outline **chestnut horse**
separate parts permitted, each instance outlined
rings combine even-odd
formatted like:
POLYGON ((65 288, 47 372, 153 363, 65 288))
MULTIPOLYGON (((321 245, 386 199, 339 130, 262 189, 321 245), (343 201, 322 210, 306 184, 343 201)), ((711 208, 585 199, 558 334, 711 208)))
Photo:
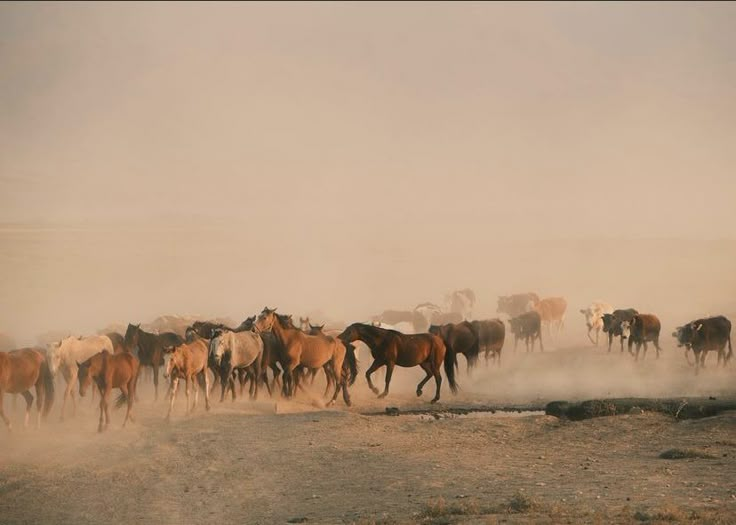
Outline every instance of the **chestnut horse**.
POLYGON ((455 360, 452 352, 448 352, 441 338, 431 334, 416 334, 408 335, 392 330, 388 330, 361 323, 352 323, 337 337, 345 343, 351 343, 359 339, 370 348, 374 361, 366 373, 366 377, 369 387, 376 394, 380 393, 371 380, 371 374, 384 365, 387 367, 384 392, 380 394, 379 398, 385 397, 388 393, 394 366, 408 367, 421 366, 427 376, 418 384, 416 392, 418 397, 422 395, 422 387, 434 376, 436 383, 436 393, 431 402, 435 404, 440 398, 440 392, 442 380, 441 369, 443 364, 450 387, 453 393, 457 391, 457 385, 455 379, 455 360))
POLYGON ((132 410, 134 400, 139 369, 139 360, 129 352, 125 352, 117 354, 111 354, 105 350, 96 354, 78 365, 79 393, 81 397, 85 396, 87 388, 94 381, 101 395, 100 406, 100 415, 98 427, 98 432, 102 432, 109 424, 108 399, 113 388, 119 388, 121 393, 116 400, 116 408, 120 407, 127 402, 127 410, 123 426, 124 427, 128 420, 134 421, 132 410))
POLYGON ((12 432, 12 424, 6 416, 3 409, 3 397, 4 393, 22 394, 27 404, 24 424, 27 428, 34 398, 29 389, 35 386, 38 415, 37 420, 37 427, 40 427, 41 416, 46 417, 50 411, 54 398, 54 380, 44 354, 40 349, 25 348, 8 352, 0 352, 0 415, 7 426, 8 430, 12 432))
POLYGON ((210 410, 209 394, 208 358, 209 354, 208 341, 194 334, 192 341, 176 347, 173 352, 168 354, 164 377, 170 379, 170 402, 166 419, 169 421, 174 404, 180 378, 185 379, 186 409, 187 415, 196 408, 199 390, 197 382, 199 378, 199 383, 203 384, 206 410, 210 410), (189 398, 190 382, 194 389, 194 402, 190 409, 189 398))
POLYGON ((153 368, 154 391, 155 389, 154 399, 158 400, 158 374, 159 368, 164 364, 164 350, 180 345, 184 342, 180 336, 172 332, 166 332, 158 335, 146 332, 140 328, 140 325, 129 324, 124 338, 126 348, 128 352, 132 352, 134 348, 138 348, 137 355, 140 365, 153 368))
MULTIPOLYGON (((326 397, 328 393, 331 383, 335 382, 335 391, 333 396, 328 405, 334 404, 340 389, 343 393, 343 400, 347 406, 351 406, 351 401, 348 390, 348 385, 353 385, 357 377, 357 359, 355 353, 355 347, 350 343, 344 343, 339 339, 323 332, 324 325, 316 326, 310 324, 309 335, 323 337, 337 345, 337 358, 334 362, 334 366, 340 364, 341 368, 336 373, 332 370, 333 362, 329 361, 326 365, 323 366, 327 380, 327 384, 324 395, 326 397)), ((312 369, 312 381, 313 381, 316 369, 312 369)))
MULTIPOLYGON (((297 367, 302 366, 308 369, 318 369, 331 362, 332 370, 337 374, 342 372, 342 360, 338 363, 339 356, 336 344, 325 337, 307 335, 299 329, 287 326, 279 315, 275 313, 275 309, 264 308, 254 326, 257 332, 272 332, 283 346, 284 351, 280 357, 283 374, 283 392, 285 397, 290 397, 294 395, 296 386, 295 373, 297 367)), ((340 384, 339 379, 335 384, 340 384)))

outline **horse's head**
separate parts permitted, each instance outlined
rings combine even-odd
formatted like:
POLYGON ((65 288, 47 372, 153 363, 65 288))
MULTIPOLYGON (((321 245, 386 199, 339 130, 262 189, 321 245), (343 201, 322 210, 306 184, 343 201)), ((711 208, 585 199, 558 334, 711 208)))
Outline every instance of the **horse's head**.
POLYGON ((77 362, 78 371, 79 393, 81 397, 84 397, 88 388, 92 381, 92 376, 94 375, 94 371, 92 370, 94 361, 97 356, 94 356, 81 363, 77 362))
POLYGON ((304 332, 309 332, 310 330, 310 321, 309 317, 303 318, 300 316, 299 320, 300 322, 300 329, 304 332))
POLYGON ((136 325, 128 324, 124 338, 124 343, 126 348, 130 351, 138 345, 140 326, 140 324, 136 325))
POLYGON ((267 332, 271 331, 274 325, 277 321, 276 313, 276 309, 270 309, 265 306, 261 313, 258 317, 254 324, 254 329, 258 332, 267 332))
POLYGON ((342 333, 337 336, 343 343, 351 343, 361 338, 359 330, 360 323, 353 323, 346 328, 342 333))
POLYGON ((209 352, 211 357, 216 365, 219 366, 222 360, 225 351, 227 332, 222 332, 213 337, 210 342, 209 352))
POLYGON ((164 353, 164 378, 170 378, 175 368, 179 368, 182 364, 182 353, 180 350, 181 347, 176 347, 173 351, 164 353))
POLYGON ((62 341, 52 342, 47 344, 46 347, 47 362, 52 375, 55 376, 58 369, 61 363, 61 354, 60 350, 63 343, 63 339, 62 341))
POLYGON ((320 335, 324 334, 323 330, 325 325, 313 325, 310 323, 307 325, 309 326, 309 330, 308 331, 309 335, 320 335))

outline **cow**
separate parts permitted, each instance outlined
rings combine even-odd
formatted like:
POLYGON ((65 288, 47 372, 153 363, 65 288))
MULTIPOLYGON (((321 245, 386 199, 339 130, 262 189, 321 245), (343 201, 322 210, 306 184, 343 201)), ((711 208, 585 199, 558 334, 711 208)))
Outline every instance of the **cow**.
POLYGON ((497 313, 505 313, 511 318, 517 317, 522 314, 532 310, 535 305, 539 302, 538 294, 530 292, 531 293, 516 294, 508 296, 499 296, 498 298, 497 313))
POLYGON ((624 348, 621 326, 624 321, 630 321, 638 312, 636 309, 630 308, 628 309, 619 309, 615 310, 611 313, 606 313, 602 314, 603 330, 604 333, 608 333, 608 352, 610 353, 614 336, 620 336, 621 348, 621 352, 623 352, 624 348))
POLYGON ((431 325, 428 332, 441 338, 445 345, 447 352, 454 354, 455 366, 457 366, 457 353, 465 355, 468 373, 477 363, 479 352, 479 337, 473 325, 469 321, 464 321, 456 324, 451 323, 442 325, 431 325))
POLYGON ((604 327, 603 318, 603 314, 611 314, 614 310, 612 306, 602 301, 593 301, 586 309, 580 309, 580 313, 584 315, 586 324, 588 330, 587 335, 591 342, 598 346, 600 332, 604 327), (591 331, 595 331, 595 339, 594 341, 591 335, 591 331))
POLYGON ((732 355, 732 348, 730 335, 731 331, 731 322, 724 315, 696 320, 676 328, 672 335, 676 338, 679 347, 686 347, 685 356, 689 365, 688 350, 692 349, 695 356, 695 374, 699 374, 699 368, 704 366, 706 356, 708 351, 714 350, 718 351, 718 366, 723 362, 724 368, 732 355), (726 344, 728 344, 729 352, 725 353, 726 344))
POLYGON ((489 356, 500 366, 501 358, 501 353, 505 339, 505 324, 499 319, 490 319, 492 320, 472 321, 471 323, 478 334, 479 344, 479 350, 484 352, 486 364, 488 364, 489 356))
POLYGON ((634 355, 632 349, 633 345, 636 344, 636 350, 635 359, 637 362, 642 344, 645 348, 641 359, 645 358, 648 346, 647 342, 653 342, 656 349, 657 360, 659 358, 661 350, 659 343, 659 338, 661 327, 660 321, 656 315, 650 314, 637 314, 629 321, 624 321, 621 323, 622 337, 624 339, 628 337, 628 349, 630 354, 634 355))
POLYGON ((530 311, 513 318, 508 321, 510 326, 511 331, 514 335, 514 351, 516 351, 517 345, 519 339, 524 339, 528 353, 530 350, 530 340, 531 342, 531 350, 533 353, 535 339, 539 339, 541 351, 544 351, 541 333, 541 318, 538 312, 534 311, 530 311))
POLYGON ((553 322, 557 322, 557 331, 558 335, 564 325, 564 321, 567 305, 567 301, 562 297, 552 297, 548 298, 545 298, 537 302, 534 306, 534 310, 538 312, 541 318, 542 323, 546 324, 548 329, 548 334, 551 334, 550 327, 553 322))

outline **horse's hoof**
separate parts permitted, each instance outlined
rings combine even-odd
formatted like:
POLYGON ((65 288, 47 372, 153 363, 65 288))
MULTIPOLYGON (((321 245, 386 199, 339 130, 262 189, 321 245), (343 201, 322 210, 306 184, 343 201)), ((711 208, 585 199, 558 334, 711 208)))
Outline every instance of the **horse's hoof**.
POLYGON ((382 394, 378 395, 378 399, 382 399, 386 397, 387 393, 380 393, 382 394))
POLYGON ((429 402, 432 404, 436 404, 439 400, 440 399, 433 399, 429 402))
POLYGON ((417 397, 420 397, 422 394, 422 390, 419 390, 419 388, 416 392, 417 397))
POLYGON ((346 400, 345 403, 346 406, 350 407, 352 406, 352 402, 350 400, 346 400))

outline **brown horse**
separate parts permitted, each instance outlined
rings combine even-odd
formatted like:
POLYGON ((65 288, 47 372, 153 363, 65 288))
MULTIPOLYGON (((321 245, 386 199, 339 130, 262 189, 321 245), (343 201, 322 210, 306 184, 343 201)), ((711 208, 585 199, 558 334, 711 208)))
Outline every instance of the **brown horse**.
POLYGON ((443 341, 446 347, 446 351, 452 354, 456 367, 457 365, 457 353, 465 355, 467 368, 468 373, 477 364, 480 350, 479 339, 479 335, 475 327, 469 321, 463 321, 459 323, 451 323, 440 325, 431 325, 429 329, 429 333, 439 336, 443 341))
POLYGON ((284 351, 280 357, 283 374, 283 392, 285 397, 294 396, 296 384, 294 371, 300 366, 310 369, 320 368, 330 362, 335 374, 342 372, 342 361, 338 362, 339 357, 336 343, 321 336, 312 336, 305 334, 300 329, 287 327, 273 309, 264 308, 254 326, 257 332, 272 332, 284 347, 284 351))
POLYGON ((121 393, 116 400, 116 408, 120 407, 127 402, 127 410, 123 426, 124 427, 128 420, 134 421, 132 413, 132 408, 135 397, 136 386, 140 364, 138 359, 129 352, 125 352, 118 354, 111 354, 105 350, 94 355, 82 363, 78 363, 79 394, 83 398, 90 384, 94 381, 101 395, 98 431, 102 432, 109 424, 109 417, 108 402, 110 394, 113 388, 119 388, 121 393))
POLYGON ((8 352, 0 352, 0 415, 10 431, 12 431, 12 424, 6 416, 3 409, 3 397, 4 393, 22 394, 27 404, 24 424, 27 428, 34 398, 30 391, 31 387, 35 386, 38 415, 37 420, 37 427, 40 427, 41 416, 46 417, 50 411, 54 398, 54 381, 44 354, 41 349, 25 348, 8 352))
POLYGON ((208 342, 195 334, 192 341, 176 347, 173 352, 167 355, 168 359, 163 377, 171 379, 170 393, 170 402, 166 419, 169 421, 174 404, 180 378, 185 379, 186 409, 187 415, 196 408, 199 390, 197 382, 199 378, 199 383, 203 384, 206 410, 210 410, 209 394, 208 358, 209 350, 208 342), (190 409, 189 400, 190 382, 194 389, 194 402, 190 409))
MULTIPOLYGON (((327 384, 324 395, 326 397, 328 393, 331 383, 335 382, 335 391, 333 397, 328 405, 334 403, 340 390, 342 390, 344 402, 347 406, 351 406, 351 402, 348 390, 348 386, 353 384, 357 377, 357 359, 355 353, 355 347, 350 343, 345 343, 341 340, 324 333, 324 325, 318 326, 309 324, 310 328, 309 335, 324 337, 330 341, 334 341, 337 346, 337 351, 338 357, 335 361, 335 365, 341 363, 341 368, 336 374, 332 367, 333 363, 329 362, 323 367, 327 378, 327 384)), ((312 382, 314 378, 314 370, 313 368, 312 382)))
POLYGON ((408 367, 421 366, 427 376, 418 384, 416 392, 418 397, 422 395, 422 387, 434 376, 436 383, 436 393, 431 402, 435 403, 439 400, 442 380, 441 369, 444 361, 444 368, 452 393, 456 392, 458 388, 455 379, 455 362, 453 352, 448 352, 441 338, 431 334, 418 334, 408 335, 392 330, 388 330, 360 323, 352 323, 337 337, 346 343, 351 343, 359 339, 370 348, 374 361, 366 373, 366 378, 369 386, 375 394, 379 393, 378 389, 374 386, 371 380, 371 374, 384 365, 387 366, 385 388, 379 398, 385 397, 388 393, 394 366, 408 367))

